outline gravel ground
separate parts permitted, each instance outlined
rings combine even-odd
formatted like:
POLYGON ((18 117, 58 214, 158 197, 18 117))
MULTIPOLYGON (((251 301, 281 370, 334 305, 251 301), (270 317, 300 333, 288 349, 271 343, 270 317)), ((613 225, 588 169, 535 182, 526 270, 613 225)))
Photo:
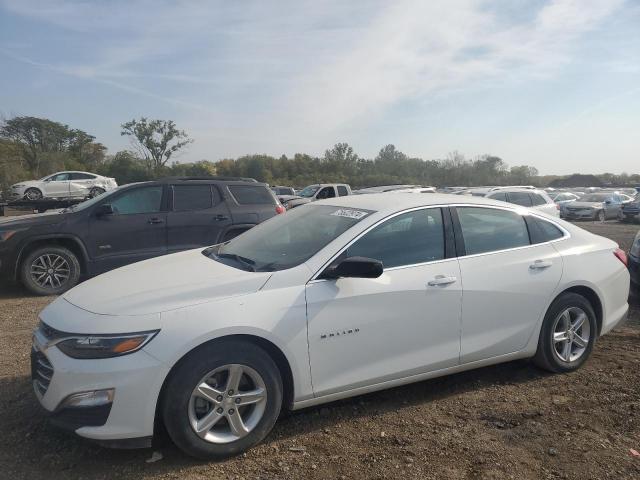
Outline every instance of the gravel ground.
MULTIPOLYGON (((20 288, 0 285, 0 479, 114 478, 247 479, 255 478, 360 479, 392 478, 485 479, 529 479, 640 478, 640 457, 633 457, 629 449, 640 449, 640 301, 633 297, 630 323, 599 340, 589 362, 580 371, 566 375, 549 375, 522 361, 490 367, 363 396, 282 416, 267 440, 243 456, 218 463, 197 462, 183 455, 165 438, 158 439, 153 449, 126 451, 104 449, 51 428, 39 410, 29 382, 30 335, 38 312, 52 299, 28 297, 20 288), (156 451, 163 457, 159 461, 147 462, 156 451)), ((598 225, 590 222, 580 226, 614 239, 627 250, 639 226, 608 222, 598 225)))

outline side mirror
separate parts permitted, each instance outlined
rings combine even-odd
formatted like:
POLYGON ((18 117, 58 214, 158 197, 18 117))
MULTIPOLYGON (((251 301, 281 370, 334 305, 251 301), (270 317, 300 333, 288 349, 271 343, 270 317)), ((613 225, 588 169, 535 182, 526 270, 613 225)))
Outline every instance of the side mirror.
POLYGON ((605 204, 609 205, 612 204, 612 200, 608 199, 606 201, 605 199, 605 204))
POLYGON ((114 214, 114 212, 113 208, 111 204, 103 204, 96 208, 95 214, 97 217, 101 217, 114 214))
POLYGON ((329 267, 322 274, 321 278, 330 279, 336 279, 342 277, 365 278, 377 278, 383 274, 383 264, 378 260, 365 257, 348 257, 329 267))

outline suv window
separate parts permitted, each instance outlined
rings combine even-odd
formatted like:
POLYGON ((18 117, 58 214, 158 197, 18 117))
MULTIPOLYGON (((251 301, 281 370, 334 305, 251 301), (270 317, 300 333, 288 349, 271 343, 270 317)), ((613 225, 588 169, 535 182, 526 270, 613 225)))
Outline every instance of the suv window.
POLYGON ((160 212, 161 208, 162 192, 162 185, 154 186, 135 188, 124 193, 111 202, 114 213, 122 215, 133 214, 153 213, 160 212))
POLYGON ((85 173, 71 173, 70 175, 70 179, 73 180, 91 180, 96 178, 96 176, 94 175, 89 174, 85 173))
POLYGON ((182 211, 201 210, 210 208, 213 206, 211 185, 175 185, 173 188, 173 211, 182 211))
POLYGON ((345 185, 340 185, 338 186, 337 187, 338 195, 341 196, 346 196, 348 195, 348 191, 345 185))
POLYGON ((321 199, 334 198, 335 196, 335 192, 333 187, 325 187, 316 195, 316 199, 321 200, 321 199))
POLYGON ((506 192, 498 192, 496 193, 492 194, 488 197, 495 200, 497 200, 507 202, 506 192))
POLYGON ((275 200, 269 189, 264 186, 242 185, 230 185, 227 187, 239 205, 267 204, 275 205, 275 200))
POLYGON ((516 204, 522 206, 528 207, 532 206, 532 201, 530 196, 528 192, 509 192, 508 197, 510 203, 516 204))
POLYGON ((529 245, 530 241, 526 223, 522 216, 507 210, 493 209, 478 207, 457 207, 457 211, 467 255, 489 252, 529 245))
POLYGON ((544 205, 547 203, 546 199, 542 196, 536 193, 530 193, 531 201, 532 199, 532 204, 535 206, 540 205, 544 205))
POLYGON ((358 256, 372 258, 381 261, 385 268, 416 264, 443 259, 445 255, 445 248, 443 222, 441 208, 429 208, 410 212, 396 216, 376 227, 363 236, 347 249, 343 256, 347 257, 358 256))
POLYGON ((533 216, 527 216, 527 222, 532 244, 542 243, 562 238, 565 234, 557 227, 549 222, 533 216))

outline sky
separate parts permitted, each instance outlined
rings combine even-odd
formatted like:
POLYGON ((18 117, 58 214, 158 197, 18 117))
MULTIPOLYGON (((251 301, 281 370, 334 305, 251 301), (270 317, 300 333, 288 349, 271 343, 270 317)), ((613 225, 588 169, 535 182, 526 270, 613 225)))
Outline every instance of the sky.
POLYGON ((510 165, 533 165, 543 174, 640 172, 640 0, 354 0, 204 1, 123 0, 0 0, 0 114, 6 118, 18 115, 45 117, 89 132, 112 153, 131 146, 120 134, 120 124, 137 117, 172 119, 195 140, 177 159, 181 162, 219 159, 253 153, 290 156, 297 152, 320 155, 337 142, 348 142, 361 157, 373 158, 382 146, 391 143, 410 156, 437 160, 456 150, 469 158, 484 154, 497 155, 510 165))

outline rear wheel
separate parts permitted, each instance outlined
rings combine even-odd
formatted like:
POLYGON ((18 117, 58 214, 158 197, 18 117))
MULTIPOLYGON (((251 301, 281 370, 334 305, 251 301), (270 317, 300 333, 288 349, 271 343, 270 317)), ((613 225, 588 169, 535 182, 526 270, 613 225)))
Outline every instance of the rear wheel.
POLYGON ((75 254, 66 248, 55 246, 40 247, 28 254, 22 262, 20 270, 22 283, 28 290, 38 295, 56 295, 64 292, 77 284, 80 276, 80 264, 75 254))
POLYGON ((603 210, 599 210, 601 211, 598 211, 596 217, 598 221, 603 222, 604 222, 606 218, 605 213, 603 210))
POLYGON ((189 455, 202 459, 212 459, 228 457, 241 453, 262 440, 270 431, 275 423, 281 408, 283 387, 279 370, 270 356, 260 348, 248 342, 230 341, 213 345, 207 345, 195 351, 179 364, 167 382, 162 400, 162 416, 169 435, 178 447, 189 455))
POLYGON ((25 191, 24 198, 31 201, 39 200, 43 198, 43 194, 42 193, 39 189, 35 188, 29 188, 25 191))
POLYGON ((98 187, 94 187, 90 190, 89 195, 90 196, 88 197, 93 198, 106 192, 105 191, 103 188, 98 187))
POLYGON ((565 293, 553 302, 546 315, 541 330, 537 352, 534 361, 538 366, 547 370, 558 373, 570 372, 579 368, 589 357, 593 348, 597 334, 597 326, 595 313, 589 301, 580 295, 573 293, 565 293))

